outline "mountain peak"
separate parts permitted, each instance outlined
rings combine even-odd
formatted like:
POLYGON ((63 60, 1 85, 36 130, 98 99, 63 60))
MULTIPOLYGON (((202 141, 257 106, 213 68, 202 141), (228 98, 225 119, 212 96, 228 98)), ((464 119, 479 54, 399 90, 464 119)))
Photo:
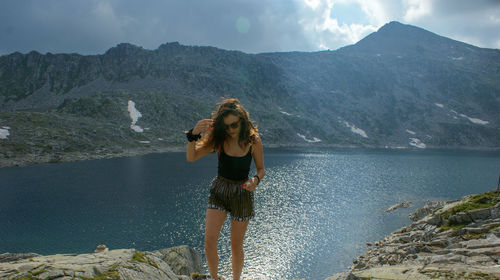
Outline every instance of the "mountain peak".
POLYGON ((391 37, 397 37, 401 36, 410 37, 418 36, 419 38, 428 37, 441 37, 441 36, 416 26, 405 24, 395 21, 391 21, 380 28, 376 33, 378 36, 391 37))
POLYGON ((105 52, 105 55, 118 56, 128 56, 133 55, 139 52, 144 50, 143 48, 129 43, 119 43, 118 45, 109 49, 105 52))
POLYGON ((392 21, 384 25, 376 32, 370 34, 351 47, 350 49, 359 52, 365 52, 381 54, 421 54, 424 52, 429 52, 438 53, 444 51, 448 51, 452 48, 464 48, 465 46, 472 47, 466 44, 444 37, 418 27, 401 23, 396 21, 392 21))

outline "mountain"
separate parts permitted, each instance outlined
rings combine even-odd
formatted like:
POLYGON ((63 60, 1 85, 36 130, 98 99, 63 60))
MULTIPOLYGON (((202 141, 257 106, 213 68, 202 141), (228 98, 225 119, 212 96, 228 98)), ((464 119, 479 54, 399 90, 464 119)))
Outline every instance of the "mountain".
POLYGON ((480 48, 443 37, 414 26, 390 22, 357 43, 334 51, 248 54, 211 47, 185 46, 175 43, 164 44, 154 51, 125 43, 120 44, 101 55, 84 56, 77 54, 41 54, 34 51, 27 54, 14 53, 0 57, 0 138, 0 158, 10 158, 27 154, 47 154, 103 150, 121 151, 136 147, 158 148, 184 145, 183 131, 193 126, 199 119, 209 117, 214 105, 223 96, 238 97, 251 113, 252 120, 258 123, 265 145, 328 145, 380 147, 499 148, 500 142, 500 50, 480 48), (131 129, 130 103, 142 115, 135 122, 143 131, 131 129))

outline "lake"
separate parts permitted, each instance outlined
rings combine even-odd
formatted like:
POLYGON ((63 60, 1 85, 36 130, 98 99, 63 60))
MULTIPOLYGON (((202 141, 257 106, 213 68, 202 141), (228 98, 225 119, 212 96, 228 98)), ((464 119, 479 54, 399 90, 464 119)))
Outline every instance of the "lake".
MULTIPOLYGON (((294 149, 266 149, 264 155, 267 174, 255 193, 256 217, 250 222, 245 242, 246 257, 243 278, 268 279, 291 279, 296 278, 323 279, 335 273, 348 270, 352 260, 366 250, 366 242, 373 242, 410 223, 408 215, 425 204, 426 200, 452 200, 469 194, 485 192, 496 188, 500 171, 500 154, 491 152, 416 150, 319 149, 305 151, 294 149), (385 209, 401 201, 412 201, 411 207, 385 213, 385 209)), ((184 244, 203 252, 204 217, 210 183, 217 171, 217 158, 213 154, 193 163, 186 162, 184 153, 166 153, 134 157, 5 168, 0 169, 0 252, 34 252, 44 255, 60 253, 90 253, 101 241, 111 249, 132 248, 139 250, 155 250, 184 244)), ((220 244, 220 268, 222 276, 231 277, 229 219, 222 229, 220 244)), ((256 172, 252 163, 251 176, 256 172)))

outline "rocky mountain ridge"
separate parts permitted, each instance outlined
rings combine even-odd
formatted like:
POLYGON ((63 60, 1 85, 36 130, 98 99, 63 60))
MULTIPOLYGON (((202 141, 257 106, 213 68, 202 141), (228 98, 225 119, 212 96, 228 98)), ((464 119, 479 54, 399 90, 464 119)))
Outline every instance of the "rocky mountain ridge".
POLYGON ((251 118, 258 124, 265 145, 361 146, 365 147, 498 149, 500 145, 500 116, 497 111, 500 106, 500 50, 480 48, 446 38, 414 26, 391 22, 355 44, 335 51, 248 54, 209 47, 184 46, 177 43, 167 43, 152 51, 126 43, 120 44, 101 55, 84 56, 77 54, 41 54, 34 51, 27 54, 16 53, 0 56, 0 158, 9 161, 25 157, 58 158, 67 153, 93 154, 101 149, 107 154, 116 154, 129 149, 160 150, 182 146, 185 140, 182 132, 195 124, 197 120, 208 117, 222 96, 239 98, 251 114, 251 118), (142 115, 133 124, 143 128, 141 133, 131 128, 132 118, 128 108, 129 100, 142 115))

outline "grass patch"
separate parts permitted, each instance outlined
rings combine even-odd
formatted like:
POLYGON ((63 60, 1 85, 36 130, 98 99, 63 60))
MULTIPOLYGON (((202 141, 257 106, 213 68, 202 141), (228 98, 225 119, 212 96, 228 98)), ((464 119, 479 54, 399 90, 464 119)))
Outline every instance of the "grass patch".
POLYGON ((117 264, 116 264, 112 266, 106 273, 94 276, 93 278, 81 277, 82 276, 78 277, 84 280, 103 280, 116 279, 120 279, 119 273, 118 270, 119 265, 117 264))
POLYGON ((133 260, 138 261, 136 262, 146 263, 147 263, 147 262, 145 258, 145 254, 144 252, 136 251, 133 256, 133 260))
POLYGON ((481 194, 472 195, 467 202, 456 206, 445 212, 441 214, 441 218, 447 218, 459 212, 467 212, 473 210, 479 209, 490 208, 494 207, 500 200, 500 192, 495 190, 481 194))
POLYGON ((20 278, 15 279, 17 280, 35 280, 38 278, 34 278, 30 273, 30 275, 24 276, 20 278))
POLYGON ((440 215, 442 219, 447 221, 440 227, 442 231, 450 229, 459 229, 464 227, 468 224, 466 223, 455 224, 447 219, 457 213, 461 212, 465 213, 473 210, 480 209, 486 209, 494 207, 500 200, 500 193, 496 190, 480 194, 472 195, 466 202, 456 206, 448 210, 440 215))
POLYGON ((155 261, 145 257, 145 253, 144 252, 136 251, 133 257, 133 260, 139 262, 143 263, 148 264, 158 269, 160 269, 158 264, 155 261))
POLYGON ((445 231, 450 229, 455 230, 457 230, 465 227, 470 223, 465 223, 455 224, 451 223, 448 219, 440 228, 440 231, 445 231))

